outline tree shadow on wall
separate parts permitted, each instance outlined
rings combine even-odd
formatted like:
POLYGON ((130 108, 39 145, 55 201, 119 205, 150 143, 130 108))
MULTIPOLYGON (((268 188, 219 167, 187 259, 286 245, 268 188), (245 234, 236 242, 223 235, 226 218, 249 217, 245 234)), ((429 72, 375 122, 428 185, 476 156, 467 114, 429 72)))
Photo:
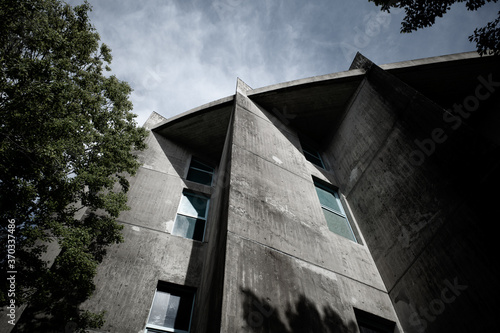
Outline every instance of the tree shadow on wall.
POLYGON ((336 311, 331 306, 324 306, 321 313, 317 308, 315 304, 304 295, 300 294, 294 304, 288 304, 285 309, 278 309, 269 305, 268 300, 264 297, 259 298, 251 291, 247 289, 241 289, 244 295, 243 300, 243 313, 245 322, 252 332, 281 333, 355 333, 359 331, 356 324, 353 320, 345 323, 336 311), (285 318, 281 319, 280 312, 285 314, 285 318))

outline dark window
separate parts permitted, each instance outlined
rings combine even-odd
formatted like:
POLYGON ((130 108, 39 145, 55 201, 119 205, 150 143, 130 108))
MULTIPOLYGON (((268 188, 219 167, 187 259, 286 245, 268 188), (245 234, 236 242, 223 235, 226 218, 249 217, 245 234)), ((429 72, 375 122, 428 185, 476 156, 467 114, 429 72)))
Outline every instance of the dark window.
POLYGON ((354 309, 355 314, 360 333, 394 333, 395 329, 395 323, 389 320, 375 315, 368 312, 357 309, 354 309))
POLYGON ((154 297, 146 327, 147 332, 189 332, 190 328, 192 312, 194 304, 195 293, 194 289, 173 284, 161 282, 156 289, 154 297))
POLYGON ((304 153, 305 158, 310 162, 324 169, 325 169, 325 167, 320 154, 317 149, 314 148, 307 140, 303 139, 301 139, 301 143, 302 149, 304 153))
POLYGON ((199 241, 203 241, 206 225, 209 203, 209 199, 202 195, 193 193, 185 190, 182 195, 177 214, 172 231, 172 234, 199 241))
POLYGON ((329 230, 337 234, 356 242, 356 239, 350 224, 343 209, 338 192, 335 190, 315 180, 314 182, 319 200, 328 226, 329 230))
POLYGON ((211 186, 214 172, 214 168, 207 165, 194 158, 192 158, 186 179, 195 182, 205 185, 211 186))

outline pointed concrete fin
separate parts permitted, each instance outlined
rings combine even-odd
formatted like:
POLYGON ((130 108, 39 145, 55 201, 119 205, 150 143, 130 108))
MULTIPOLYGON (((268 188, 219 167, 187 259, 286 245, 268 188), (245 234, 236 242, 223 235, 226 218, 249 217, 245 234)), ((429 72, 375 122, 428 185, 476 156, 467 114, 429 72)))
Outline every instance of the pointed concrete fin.
POLYGON ((168 119, 164 117, 158 113, 154 111, 153 111, 144 124, 143 127, 149 130, 150 129, 154 127, 161 122, 166 120, 168 119))
POLYGON ((250 90, 252 90, 253 89, 242 80, 239 78, 237 78, 237 82, 236 91, 246 96, 246 92, 250 90))
POLYGON ((357 52, 353 60, 349 69, 349 70, 356 69, 364 69, 366 70, 370 68, 373 63, 373 62, 364 56, 359 52, 357 52))

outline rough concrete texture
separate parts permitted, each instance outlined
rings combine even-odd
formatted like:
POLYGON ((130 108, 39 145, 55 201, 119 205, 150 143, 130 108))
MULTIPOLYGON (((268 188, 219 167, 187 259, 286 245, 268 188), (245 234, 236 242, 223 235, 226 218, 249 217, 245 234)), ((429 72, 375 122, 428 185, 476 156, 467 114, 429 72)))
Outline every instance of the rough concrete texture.
POLYGON ((489 207, 487 195, 498 181, 498 147, 466 124, 454 129, 451 123, 443 121, 444 110, 395 78, 375 67, 368 74, 351 104, 343 121, 330 144, 328 152, 334 159, 335 170, 347 195, 348 200, 395 306, 400 321, 406 332, 475 332, 491 330, 495 325, 491 320, 498 295, 497 280, 492 272, 490 259, 497 251, 484 229, 489 207), (416 155, 415 151, 422 150, 423 143, 428 151, 425 155, 416 155), (483 179, 476 178, 480 174, 485 175, 483 179))
POLYGON ((226 263, 227 267, 231 267, 231 271, 227 273, 224 286, 226 291, 230 291, 229 296, 225 297, 222 320, 222 332, 356 332, 356 328, 353 307, 365 310, 395 320, 395 314, 388 296, 386 292, 300 259, 229 232, 228 237, 228 251, 226 263))
POLYGON ((313 183, 309 165, 302 154, 296 134, 263 109, 258 107, 244 95, 237 94, 236 99, 232 153, 228 219, 228 233, 224 285, 224 297, 221 332, 298 332, 306 327, 314 328, 319 332, 335 327, 341 332, 355 331, 353 306, 397 322, 389 297, 367 248, 328 231, 313 183))
MULTIPOLYGON (((213 188, 185 180, 192 152, 190 149, 166 139, 151 131, 147 141, 148 150, 138 153, 139 159, 143 164, 135 176, 130 179, 129 202, 130 210, 121 213, 118 219, 124 226, 123 234, 125 242, 111 247, 99 268, 96 278, 97 289, 92 298, 82 305, 82 308, 97 312, 106 311, 106 322, 102 330, 109 332, 138 332, 144 330, 158 280, 199 288, 201 281, 207 243, 207 236, 204 243, 170 235, 183 189, 188 188, 208 195, 212 193, 213 188), (123 320, 123 318, 136 318, 133 320, 123 320)), ((212 207, 217 207, 217 200, 212 198, 208 218, 207 233, 212 227, 209 223, 214 220, 212 207)), ((146 127, 155 126, 151 123, 161 118, 146 121, 146 127)))
POLYGON ((102 330, 112 332, 138 332, 144 328, 146 323, 156 287, 159 280, 172 282, 177 284, 198 287, 200 275, 203 264, 202 258, 204 243, 190 241, 161 232, 137 226, 125 225, 123 232, 125 242, 111 247, 103 263, 99 266, 98 273, 95 280, 97 288, 94 295, 90 300, 83 304, 82 308, 97 312, 106 311, 106 322, 102 330), (124 322, 123 318, 136 318, 124 322))

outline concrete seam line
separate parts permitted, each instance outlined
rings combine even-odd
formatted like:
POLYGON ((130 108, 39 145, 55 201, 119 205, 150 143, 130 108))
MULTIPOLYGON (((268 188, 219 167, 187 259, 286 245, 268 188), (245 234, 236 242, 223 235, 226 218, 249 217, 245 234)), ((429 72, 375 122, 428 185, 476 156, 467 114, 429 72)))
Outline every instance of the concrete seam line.
MULTIPOLYGON (((280 165, 256 153, 251 151, 244 147, 237 144, 233 143, 233 145, 259 158, 260 158, 265 161, 272 164, 273 165, 278 167, 285 171, 290 173, 304 180, 309 181, 311 180, 290 170, 286 169, 280 165)), ((326 170, 325 170, 325 171, 329 172, 326 170)))
POLYGON ((312 265, 341 276, 369 287, 376 290, 384 293, 388 295, 387 291, 379 288, 359 280, 353 278, 342 273, 339 273, 307 260, 303 259, 282 251, 278 249, 262 243, 257 241, 238 234, 232 231, 228 230, 228 232, 236 236, 237 237, 256 244, 274 251, 284 255, 312 265))

